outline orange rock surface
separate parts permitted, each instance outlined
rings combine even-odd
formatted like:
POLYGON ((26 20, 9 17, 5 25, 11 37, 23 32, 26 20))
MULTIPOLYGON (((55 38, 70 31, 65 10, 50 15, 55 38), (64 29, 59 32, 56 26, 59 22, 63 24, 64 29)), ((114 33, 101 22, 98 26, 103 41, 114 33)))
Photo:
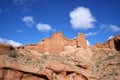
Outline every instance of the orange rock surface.
POLYGON ((84 34, 79 33, 76 39, 74 39, 70 40, 66 38, 65 37, 61 32, 58 32, 51 36, 53 37, 43 39, 42 41, 37 44, 30 44, 18 47, 12 47, 11 45, 5 44, 0 44, 0 80, 119 80, 120 78, 120 35, 118 35, 111 39, 106 42, 107 43, 101 44, 99 43, 94 46, 87 46, 86 40, 84 36, 84 34))
POLYGON ((120 34, 118 35, 113 38, 102 44, 100 43, 96 43, 95 46, 99 48, 107 48, 116 50, 120 51, 120 34))
POLYGON ((74 46, 78 47, 87 48, 87 45, 86 40, 83 34, 78 34, 78 35, 77 39, 70 40, 66 38, 65 37, 62 33, 63 32, 58 32, 54 34, 53 33, 52 37, 43 39, 37 46, 37 50, 41 53, 47 52, 52 53, 58 53, 62 51, 64 51, 65 47, 66 46, 71 45, 69 46, 74 46))
POLYGON ((12 49, 13 49, 12 45, 8 44, 4 44, 0 43, 0 55, 5 54, 6 54, 12 49))

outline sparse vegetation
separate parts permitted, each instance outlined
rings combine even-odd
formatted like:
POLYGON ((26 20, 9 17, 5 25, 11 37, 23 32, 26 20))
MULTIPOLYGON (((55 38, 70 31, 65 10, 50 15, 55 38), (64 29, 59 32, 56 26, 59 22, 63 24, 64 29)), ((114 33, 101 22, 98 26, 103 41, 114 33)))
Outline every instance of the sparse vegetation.
POLYGON ((100 49, 96 51, 94 49, 95 56, 94 54, 93 59, 95 62, 96 68, 97 68, 96 72, 98 76, 98 80, 104 80, 108 79, 112 80, 116 80, 116 76, 119 76, 119 72, 120 66, 119 67, 120 63, 119 65, 120 59, 120 52, 119 51, 117 52, 113 51, 109 51, 108 49, 108 51, 100 49), (99 53, 97 56, 96 54, 99 52, 99 53))
POLYGON ((13 58, 15 58, 19 57, 19 55, 17 51, 16 50, 12 50, 9 52, 9 56, 13 58))

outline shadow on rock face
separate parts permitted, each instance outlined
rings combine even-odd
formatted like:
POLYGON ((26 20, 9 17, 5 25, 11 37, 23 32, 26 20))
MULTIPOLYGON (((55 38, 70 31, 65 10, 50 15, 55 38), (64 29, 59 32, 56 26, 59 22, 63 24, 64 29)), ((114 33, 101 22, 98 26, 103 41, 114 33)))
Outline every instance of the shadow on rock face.
POLYGON ((120 40, 119 39, 114 41, 115 47, 116 50, 119 51, 120 51, 120 40))

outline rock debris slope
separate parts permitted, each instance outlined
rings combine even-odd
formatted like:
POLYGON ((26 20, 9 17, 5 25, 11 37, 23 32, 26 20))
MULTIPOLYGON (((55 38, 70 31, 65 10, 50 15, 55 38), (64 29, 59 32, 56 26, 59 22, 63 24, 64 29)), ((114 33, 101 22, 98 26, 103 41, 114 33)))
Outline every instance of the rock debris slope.
POLYGON ((58 32, 52 35, 52 37, 43 39, 42 41, 37 44, 30 44, 18 47, 13 47, 10 45, 4 44, 0 44, 0 80, 119 80, 120 78, 120 51, 119 53, 120 40, 119 35, 118 35, 111 40, 115 41, 111 43, 109 41, 107 42, 109 46, 105 47, 104 48, 103 44, 98 44, 94 46, 87 46, 86 40, 83 33, 79 33, 76 39, 69 40, 61 33, 63 32, 58 32), (111 49, 110 45, 114 45, 111 49))

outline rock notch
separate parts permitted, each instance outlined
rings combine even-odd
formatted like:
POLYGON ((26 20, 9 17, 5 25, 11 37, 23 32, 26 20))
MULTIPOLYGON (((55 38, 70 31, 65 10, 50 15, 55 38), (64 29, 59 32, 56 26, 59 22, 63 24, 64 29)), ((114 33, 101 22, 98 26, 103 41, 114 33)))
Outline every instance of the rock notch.
POLYGON ((51 36, 53 37, 43 39, 37 46, 37 48, 36 48, 38 52, 43 53, 47 52, 52 53, 58 53, 62 51, 64 51, 65 47, 66 46, 70 45, 71 46, 76 46, 78 49, 78 47, 82 47, 82 48, 86 49, 87 47, 86 39, 85 39, 84 35, 79 33, 77 37, 77 39, 74 39, 70 40, 65 37, 62 33, 63 32, 56 32, 56 33, 51 36))

